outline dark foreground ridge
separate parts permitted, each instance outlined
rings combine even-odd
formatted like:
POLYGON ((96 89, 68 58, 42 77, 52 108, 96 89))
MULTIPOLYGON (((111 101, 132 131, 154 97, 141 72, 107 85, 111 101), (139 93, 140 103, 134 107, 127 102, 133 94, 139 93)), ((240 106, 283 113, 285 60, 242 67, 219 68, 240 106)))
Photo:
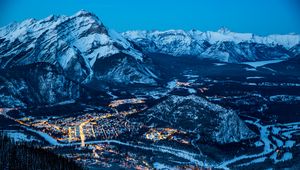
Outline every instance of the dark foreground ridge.
POLYGON ((83 168, 78 165, 74 162, 61 156, 55 154, 50 151, 46 150, 30 145, 29 143, 15 142, 6 136, 0 131, 0 169, 5 170, 33 170, 37 169, 48 170, 58 169, 63 170, 82 170, 83 168))

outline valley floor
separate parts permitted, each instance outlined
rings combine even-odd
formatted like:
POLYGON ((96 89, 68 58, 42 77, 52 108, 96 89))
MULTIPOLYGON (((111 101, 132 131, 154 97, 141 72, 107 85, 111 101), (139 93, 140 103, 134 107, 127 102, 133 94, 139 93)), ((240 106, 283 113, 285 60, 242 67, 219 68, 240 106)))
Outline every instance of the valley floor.
MULTIPOLYGON (((110 101, 65 102, 52 106, 26 109, 14 108, 4 108, 0 109, 1 128, 12 138, 18 141, 26 141, 37 144, 43 148, 76 161, 82 165, 91 168, 105 168, 164 169, 211 168, 215 169, 290 168, 299 167, 300 155, 300 83, 297 77, 265 74, 258 68, 247 66, 242 68, 246 73, 242 75, 234 73, 236 68, 223 63, 214 63, 214 69, 219 68, 232 76, 203 75, 188 69, 184 71, 177 77, 171 78, 166 87, 139 91, 139 89, 124 89, 126 93, 119 90, 107 92, 113 97, 110 101), (209 101, 235 111, 248 127, 259 136, 255 139, 232 144, 223 145, 201 142, 201 136, 191 131, 185 131, 179 128, 165 127, 157 127, 143 123, 145 118, 143 113, 169 95, 194 95, 204 97, 209 101)), ((218 74, 218 70, 213 70, 218 74)))

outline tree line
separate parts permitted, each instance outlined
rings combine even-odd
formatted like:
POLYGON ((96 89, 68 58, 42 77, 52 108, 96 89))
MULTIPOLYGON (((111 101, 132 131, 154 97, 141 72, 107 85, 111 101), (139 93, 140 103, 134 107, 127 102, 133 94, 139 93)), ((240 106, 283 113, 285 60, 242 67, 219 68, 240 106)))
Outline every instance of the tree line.
POLYGON ((84 168, 77 164, 73 161, 64 157, 58 155, 48 150, 43 149, 37 146, 30 145, 29 143, 21 142, 16 142, 9 138, 4 133, 0 132, 0 169, 3 170, 83 170, 84 168))

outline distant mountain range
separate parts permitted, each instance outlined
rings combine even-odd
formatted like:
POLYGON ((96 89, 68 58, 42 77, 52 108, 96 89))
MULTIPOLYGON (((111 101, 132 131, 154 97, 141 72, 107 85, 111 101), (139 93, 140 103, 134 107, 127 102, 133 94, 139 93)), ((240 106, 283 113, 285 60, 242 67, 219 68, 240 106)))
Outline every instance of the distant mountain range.
POLYGON ((256 61, 295 58, 300 52, 300 35, 272 35, 264 37, 251 34, 234 33, 222 28, 217 32, 201 32, 196 30, 188 31, 177 30, 161 31, 129 31, 120 34, 105 27, 96 15, 83 10, 72 16, 50 16, 41 20, 29 19, 19 23, 12 23, 0 29, 0 105, 4 107, 9 106, 20 106, 53 104, 72 99, 77 99, 86 95, 87 91, 107 92, 107 89, 136 86, 159 86, 160 82, 165 78, 160 75, 171 75, 171 73, 161 73, 166 70, 171 71, 160 66, 161 69, 157 69, 157 63, 153 64, 153 55, 161 58, 172 57, 185 59, 184 56, 202 59, 210 59, 223 62, 238 63, 248 61, 256 61))
POLYGON ((270 35, 265 37, 252 34, 253 33, 238 33, 230 32, 227 28, 223 28, 216 32, 210 32, 212 31, 203 32, 196 30, 187 31, 179 30, 157 31, 130 31, 123 33, 125 37, 139 46, 144 52, 149 54, 154 53, 168 54, 174 56, 195 56, 201 58, 206 58, 219 60, 219 61, 235 63, 250 61, 256 61, 278 59, 286 59, 299 54, 300 35, 291 34, 287 35, 270 35))

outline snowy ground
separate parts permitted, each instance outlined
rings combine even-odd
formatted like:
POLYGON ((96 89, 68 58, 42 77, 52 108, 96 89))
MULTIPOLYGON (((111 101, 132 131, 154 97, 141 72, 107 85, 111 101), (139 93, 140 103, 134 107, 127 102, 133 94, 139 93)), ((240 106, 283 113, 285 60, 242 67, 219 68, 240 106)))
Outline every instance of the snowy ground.
POLYGON ((13 139, 16 142, 29 142, 38 141, 37 139, 32 136, 26 135, 25 133, 18 131, 12 130, 8 130, 10 131, 5 131, 6 135, 13 139))
POLYGON ((265 77, 255 76, 253 77, 246 77, 247 80, 252 79, 263 79, 265 77))
POLYGON ((249 62, 244 62, 241 64, 246 64, 256 68, 257 67, 263 66, 269 64, 281 62, 284 60, 266 60, 268 61, 263 61, 249 62))
POLYGON ((229 169, 232 164, 239 167, 247 166, 253 164, 264 162, 266 159, 270 159, 275 164, 293 159, 293 155, 290 151, 292 147, 296 146, 296 141, 291 140, 293 134, 298 132, 300 132, 300 122, 276 125, 264 125, 257 119, 256 121, 250 120, 245 121, 250 124, 255 125, 259 129, 260 133, 260 140, 255 143, 256 147, 260 147, 263 146, 264 148, 262 152, 248 155, 242 155, 234 158, 230 160, 225 161, 217 167, 224 169, 229 169), (247 161, 243 163, 238 163, 241 161, 247 161))

